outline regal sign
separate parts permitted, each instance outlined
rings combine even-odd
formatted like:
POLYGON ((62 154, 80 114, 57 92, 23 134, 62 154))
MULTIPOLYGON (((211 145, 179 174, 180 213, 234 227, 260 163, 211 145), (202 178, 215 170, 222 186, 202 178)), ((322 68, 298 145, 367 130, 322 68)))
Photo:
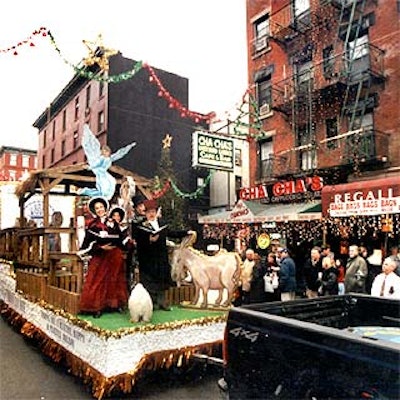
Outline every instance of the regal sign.
POLYGON ((294 180, 280 181, 272 185, 259 185, 241 189, 238 196, 243 200, 262 200, 266 203, 291 202, 309 200, 320 198, 323 185, 323 181, 322 177, 316 176, 307 177, 294 180))
POLYGON ((332 217, 361 216, 388 214, 395 214, 400 213, 400 178, 387 178, 373 181, 356 182, 347 184, 332 186, 327 186, 322 193, 323 212, 332 217))
POLYGON ((192 142, 192 149, 193 153, 192 164, 193 167, 203 167, 212 169, 216 169, 228 171, 234 171, 234 140, 214 135, 207 134, 203 132, 197 131, 193 133, 192 142))

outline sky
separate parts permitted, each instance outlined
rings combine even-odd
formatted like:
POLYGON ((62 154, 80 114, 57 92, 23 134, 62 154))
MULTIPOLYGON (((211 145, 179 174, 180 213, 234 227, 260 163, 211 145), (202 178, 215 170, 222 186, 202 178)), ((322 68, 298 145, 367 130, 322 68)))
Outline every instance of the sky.
POLYGON ((189 79, 189 110, 205 113, 213 111, 222 119, 239 105, 247 86, 246 0, 116 0, 112 1, 72 0, 65 1, 45 0, 12 0, 0 14, 0 101, 1 123, 0 146, 10 146, 36 150, 38 146, 37 129, 31 125, 72 78, 75 72, 62 58, 75 65, 88 55, 88 50, 82 40, 95 41, 100 33, 105 47, 119 50, 125 57, 146 62, 153 66, 189 79), (34 48, 27 45, 18 47, 18 55, 3 51, 30 37, 34 31, 43 26, 50 30, 61 53, 61 58, 48 38, 34 35, 34 48))

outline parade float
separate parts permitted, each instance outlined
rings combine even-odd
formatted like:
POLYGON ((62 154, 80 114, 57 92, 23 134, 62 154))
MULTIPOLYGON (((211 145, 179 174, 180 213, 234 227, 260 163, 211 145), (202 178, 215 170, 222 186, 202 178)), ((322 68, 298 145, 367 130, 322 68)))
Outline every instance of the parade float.
MULTIPOLYGON (((93 396, 98 399, 113 393, 129 393, 139 379, 149 372, 172 367, 184 369, 192 360, 195 352, 210 355, 219 354, 223 339, 227 309, 198 306, 184 307, 180 305, 193 303, 195 288, 193 284, 172 287, 166 292, 173 306, 171 311, 155 310, 150 323, 131 323, 129 313, 105 313, 99 318, 79 314, 79 299, 85 275, 85 262, 76 254, 79 247, 80 223, 86 211, 84 198, 78 195, 80 189, 94 185, 96 178, 86 163, 35 171, 17 187, 16 192, 20 208, 20 215, 15 227, 0 230, 0 306, 3 319, 25 337, 30 339, 43 353, 55 362, 63 365, 73 375, 78 377, 91 388, 93 396), (62 217, 53 198, 72 197, 74 206, 69 221, 62 217), (36 211, 42 218, 35 223, 25 217, 26 203, 36 196, 36 211)), ((136 189, 149 196, 150 181, 112 164, 108 171, 115 179, 118 194, 129 176, 135 183, 136 189)), ((124 199, 116 198, 117 203, 124 199)))

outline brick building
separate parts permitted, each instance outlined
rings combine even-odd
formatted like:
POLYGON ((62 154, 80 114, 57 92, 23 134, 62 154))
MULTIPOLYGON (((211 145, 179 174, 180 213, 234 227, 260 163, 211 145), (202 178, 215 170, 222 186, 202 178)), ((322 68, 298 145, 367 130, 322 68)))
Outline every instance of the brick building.
MULTIPOLYGON (((122 79, 116 83, 92 79, 77 73, 60 93, 34 122, 34 126, 39 130, 38 162, 40 168, 69 165, 86 161, 81 144, 84 123, 88 124, 102 145, 107 143, 113 152, 132 142, 136 142, 136 147, 125 157, 117 161, 117 165, 148 178, 154 177, 161 156, 162 140, 168 134, 172 135, 171 157, 176 177, 183 191, 191 192, 197 189, 197 176, 206 175, 206 171, 194 171, 191 167, 191 134, 201 122, 188 118, 183 118, 180 111, 160 95, 160 89, 150 81, 151 77, 146 69, 142 68, 131 79, 122 79)), ((188 107, 188 79, 166 71, 154 69, 159 79, 168 92, 183 105, 188 107)), ((109 58, 109 76, 119 76, 127 71, 131 71, 136 62, 119 54, 109 58)), ((207 199, 191 200, 189 213, 193 214, 207 205, 207 199)), ((99 67, 95 65, 86 69, 94 74, 99 73, 99 67)))
MULTIPOLYGON (((380 246, 383 242, 399 240, 399 227, 382 233, 383 216, 398 225, 400 210, 400 130, 399 85, 400 80, 399 57, 399 7, 395 0, 379 2, 368 0, 274 0, 247 0, 248 70, 248 77, 263 125, 263 138, 251 143, 250 179, 253 185, 294 182, 299 178, 311 182, 310 177, 319 175, 323 180, 322 198, 327 197, 323 203, 329 208, 321 210, 338 237, 346 234, 349 240, 363 242, 368 235, 378 237, 380 246), (339 207, 350 207, 347 213, 330 213, 330 206, 338 184, 346 184, 339 189, 358 204, 339 204, 339 207), (395 205, 387 209, 378 201, 383 196, 395 205), (333 214, 340 218, 340 223, 329 221, 333 214), (362 227, 363 232, 350 229, 346 225, 362 227), (378 200, 369 205, 367 199, 378 200)), ((301 183, 291 194, 303 189, 301 183)))
POLYGON ((29 171, 36 169, 37 166, 36 161, 36 151, 27 149, 13 147, 7 146, 2 146, 0 149, 0 181, 18 181, 22 179, 29 171))

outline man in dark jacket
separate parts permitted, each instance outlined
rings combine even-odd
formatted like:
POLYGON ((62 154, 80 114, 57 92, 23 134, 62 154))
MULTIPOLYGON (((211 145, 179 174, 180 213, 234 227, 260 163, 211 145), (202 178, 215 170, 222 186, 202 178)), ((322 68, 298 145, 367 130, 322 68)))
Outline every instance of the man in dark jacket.
POLYGON ((289 252, 287 248, 282 248, 284 249, 279 249, 280 262, 279 279, 279 288, 281 295, 281 301, 295 300, 296 282, 296 267, 293 259, 289 256, 289 252))
POLYGON ((137 253, 139 268, 140 281, 150 294, 155 308, 170 310, 170 305, 164 294, 167 289, 175 284, 171 278, 171 269, 168 257, 167 236, 174 238, 182 238, 192 232, 184 230, 180 231, 172 231, 168 230, 168 226, 163 221, 158 219, 158 206, 156 200, 144 200, 146 219, 142 222, 135 226, 135 232, 134 236, 137 244, 137 253))
POLYGON ((318 297, 318 289, 320 285, 319 274, 323 275, 322 274, 322 268, 321 249, 316 246, 311 249, 310 258, 306 260, 303 269, 304 278, 306 289, 306 298, 314 298, 318 297))

